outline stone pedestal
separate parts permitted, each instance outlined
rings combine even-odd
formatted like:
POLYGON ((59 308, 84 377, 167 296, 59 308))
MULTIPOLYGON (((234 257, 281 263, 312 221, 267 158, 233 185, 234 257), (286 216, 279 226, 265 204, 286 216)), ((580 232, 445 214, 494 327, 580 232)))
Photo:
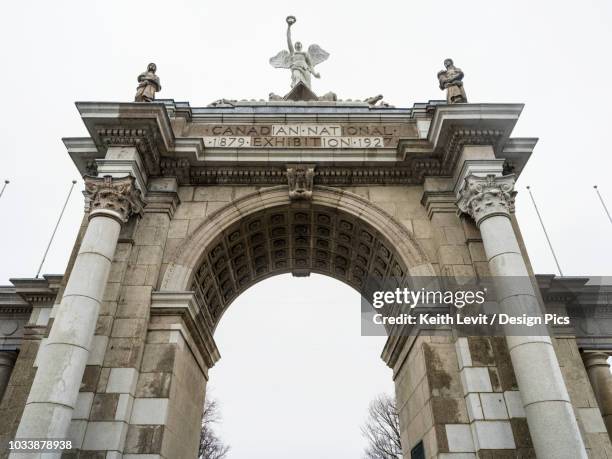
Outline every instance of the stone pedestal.
MULTIPOLYGON (((550 336, 507 336, 506 340, 514 369, 535 450, 538 458, 587 458, 586 451, 552 343, 550 336)), ((485 251, 497 291, 501 312, 526 314, 530 316, 540 316, 541 312, 510 218, 514 203, 514 176, 488 175, 483 177, 470 174, 465 178, 458 203, 461 210, 471 215, 480 229, 485 251)))
POLYGON ((17 351, 0 351, 0 401, 2 399, 10 378, 17 356, 17 351))
POLYGON ((582 354, 585 367, 592 387, 608 432, 612 440, 612 375, 610 371, 610 366, 608 362, 609 354, 602 352, 593 352, 587 351, 582 354))

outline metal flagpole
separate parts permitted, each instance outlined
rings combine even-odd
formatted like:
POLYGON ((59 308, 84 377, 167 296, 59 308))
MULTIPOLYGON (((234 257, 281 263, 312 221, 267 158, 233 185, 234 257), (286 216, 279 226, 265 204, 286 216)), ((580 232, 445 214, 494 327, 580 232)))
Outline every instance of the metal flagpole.
POLYGON ((612 218, 604 201, 603 198, 600 193, 597 185, 594 185, 593 189, 594 188, 599 198, 610 222, 611 224, 612 222, 612 218))
POLYGON ((0 198, 1 198, 4 192, 6 187, 10 182, 9 180, 6 180, 5 179, 4 184, 1 191, 0 192, 0 198))
POLYGON ((47 255, 61 220, 68 203, 71 194, 74 187, 77 182, 76 180, 73 180, 68 194, 65 202, 61 211, 58 219, 50 239, 35 277, 38 278, 47 255))
POLYGON ((530 188, 530 186, 526 186, 527 189, 531 198, 534 207, 538 217, 544 233, 550 249, 554 258, 556 265, 560 275, 563 276, 563 273, 556 255, 549 237, 545 227, 544 223, 537 206, 530 188))

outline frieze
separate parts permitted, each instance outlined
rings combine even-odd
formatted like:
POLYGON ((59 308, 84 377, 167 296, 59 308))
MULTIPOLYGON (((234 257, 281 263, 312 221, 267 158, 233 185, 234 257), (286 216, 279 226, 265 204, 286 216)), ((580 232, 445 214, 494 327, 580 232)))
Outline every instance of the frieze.
POLYGON ((400 138, 418 138, 416 123, 356 124, 339 123, 335 124, 314 124, 310 123, 296 124, 215 124, 194 123, 187 126, 183 135, 203 138, 204 146, 208 148, 324 148, 363 149, 396 148, 400 138))

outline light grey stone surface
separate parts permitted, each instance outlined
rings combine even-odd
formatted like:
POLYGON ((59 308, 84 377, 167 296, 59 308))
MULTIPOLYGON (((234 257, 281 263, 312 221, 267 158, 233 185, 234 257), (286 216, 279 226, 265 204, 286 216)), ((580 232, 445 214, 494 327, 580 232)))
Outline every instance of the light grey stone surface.
POLYGON ((472 434, 470 430, 470 426, 467 424, 446 424, 445 428, 448 442, 448 447, 450 452, 474 452, 474 444, 472 440, 472 434))
POLYGON ((483 413, 486 420, 499 420, 508 419, 508 414, 505 403, 503 393, 481 393, 480 396, 483 413))
POLYGON ((492 387, 488 369, 485 367, 465 367, 460 372, 459 371, 464 391, 464 395, 475 392, 477 393, 482 392, 492 392, 492 387))
POLYGON ((478 450, 485 449, 483 450, 513 449, 516 447, 510 422, 504 421, 488 421, 474 421, 471 425, 476 448, 478 450))

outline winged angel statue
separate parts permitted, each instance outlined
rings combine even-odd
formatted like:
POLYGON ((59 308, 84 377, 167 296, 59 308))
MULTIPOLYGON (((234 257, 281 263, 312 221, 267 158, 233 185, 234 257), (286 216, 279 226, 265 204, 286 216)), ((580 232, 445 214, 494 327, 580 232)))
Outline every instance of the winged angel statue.
POLYGON ((295 87, 300 81, 310 89, 311 87, 311 75, 320 79, 320 75, 313 68, 327 59, 330 55, 319 46, 315 44, 310 45, 307 51, 302 51, 302 44, 298 41, 293 44, 291 37, 291 27, 296 21, 295 16, 289 16, 285 19, 288 25, 287 32, 287 38, 288 50, 283 50, 269 60, 270 64, 276 68, 289 68, 292 72, 292 77, 291 88, 295 87))

